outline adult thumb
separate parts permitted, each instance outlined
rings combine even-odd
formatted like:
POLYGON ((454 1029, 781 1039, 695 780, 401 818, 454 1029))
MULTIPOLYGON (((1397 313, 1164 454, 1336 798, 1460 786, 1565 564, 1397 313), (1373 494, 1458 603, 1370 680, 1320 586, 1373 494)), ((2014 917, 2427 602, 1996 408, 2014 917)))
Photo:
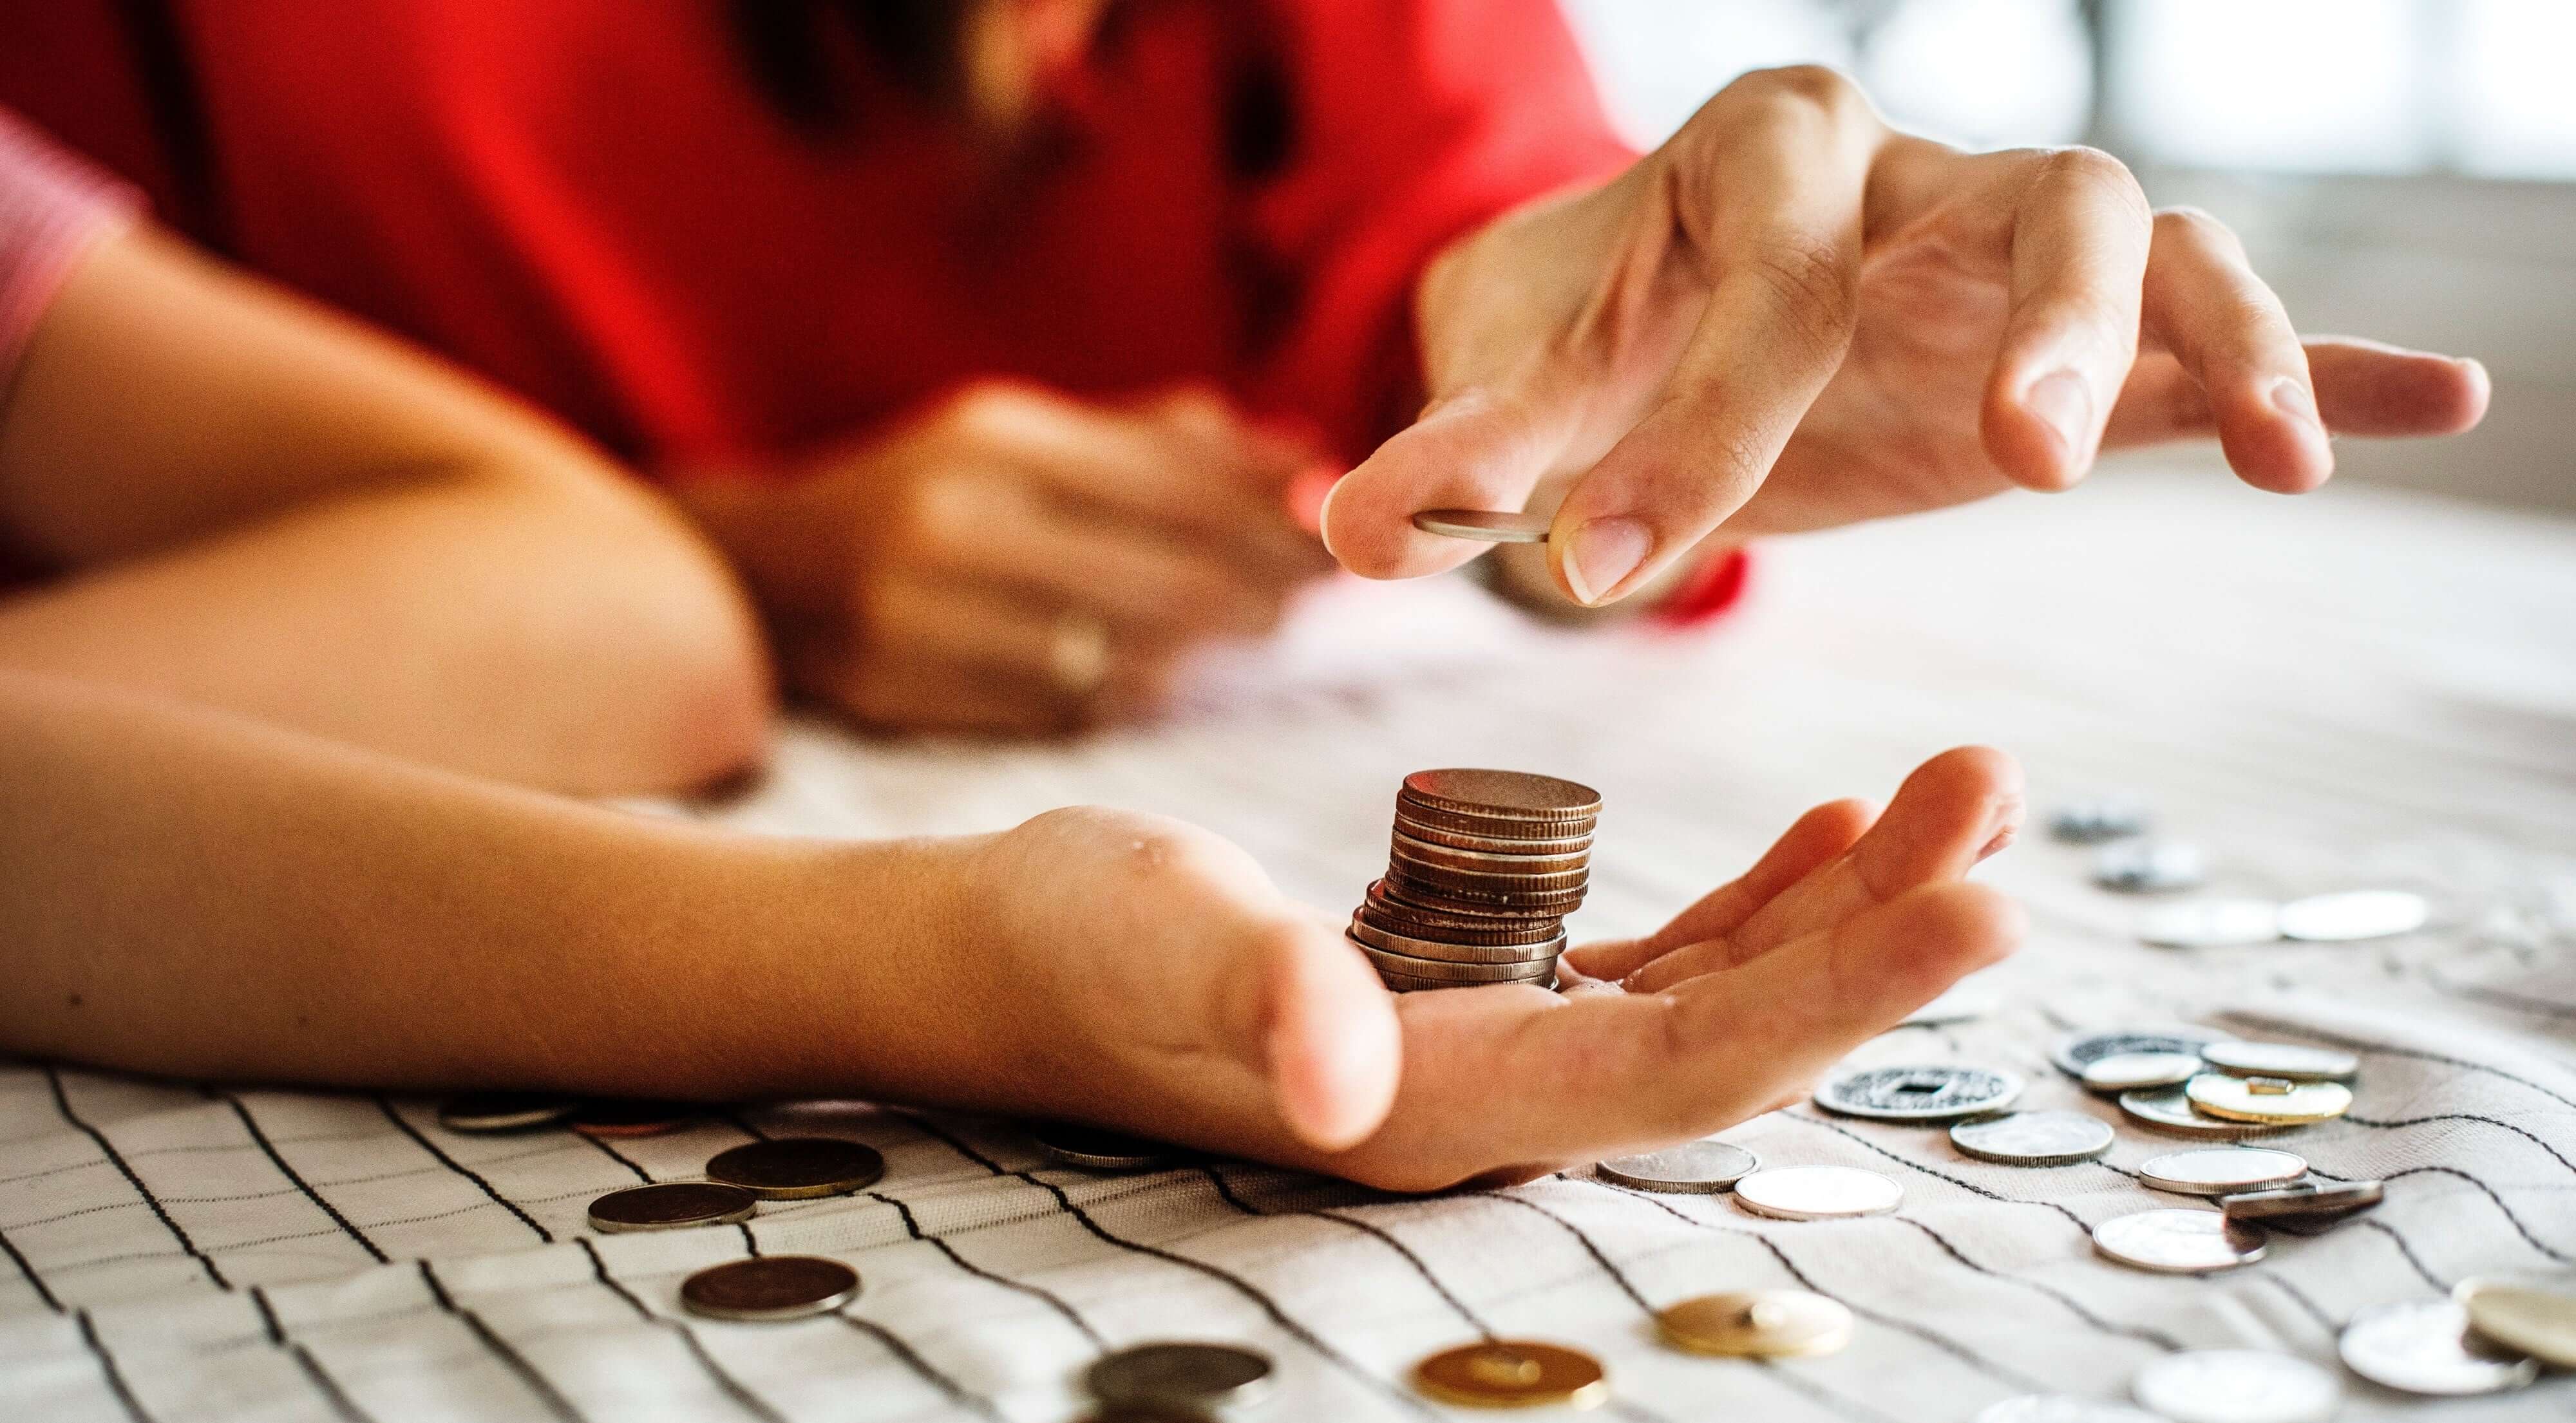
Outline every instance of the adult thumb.
POLYGON ((1321 514, 1324 543, 1344 567, 1366 578, 1410 578, 1446 571, 1473 558, 1489 545, 1420 532, 1411 524, 1414 513, 1436 509, 1521 511, 1542 479, 1559 463, 1571 438, 1571 420, 1552 403, 1478 387, 1438 400, 1411 426, 1390 438, 1332 489, 1321 514))

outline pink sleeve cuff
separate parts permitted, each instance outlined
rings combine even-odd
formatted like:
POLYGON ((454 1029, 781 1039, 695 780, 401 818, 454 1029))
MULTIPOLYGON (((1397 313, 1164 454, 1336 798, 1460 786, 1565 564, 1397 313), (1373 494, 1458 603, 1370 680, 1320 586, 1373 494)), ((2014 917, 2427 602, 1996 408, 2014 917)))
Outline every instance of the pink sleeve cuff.
POLYGON ((66 278, 96 242, 131 225, 144 205, 140 193, 62 150, 8 110, 0 109, 0 391, 8 386, 29 338, 66 278))

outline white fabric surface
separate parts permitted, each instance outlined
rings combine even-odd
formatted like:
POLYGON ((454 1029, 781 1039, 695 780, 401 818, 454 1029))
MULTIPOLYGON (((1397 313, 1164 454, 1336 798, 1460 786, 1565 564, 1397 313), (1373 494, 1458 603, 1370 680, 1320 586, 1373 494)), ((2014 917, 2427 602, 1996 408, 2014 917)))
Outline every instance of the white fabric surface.
MULTIPOLYGON (((2347 488, 2292 502, 2231 488, 2217 475, 2120 471, 2066 498, 2020 498, 1773 549, 1751 609, 1717 635, 1576 637, 1521 629, 1457 583, 1322 596, 1265 664, 1213 669, 1178 724, 1065 749, 886 748, 799 726, 762 787, 703 813, 757 831, 850 835, 991 828, 1055 804, 1092 799, 1173 812, 1240 839, 1297 895, 1346 907, 1382 863, 1393 785, 1420 765, 1501 763, 1580 777, 1607 795, 1588 930, 1635 931, 1743 865, 1800 807, 1837 794, 1882 794, 1922 755, 1962 740, 2004 745, 2030 768, 2035 806, 2100 788, 2134 788, 2220 865, 2213 891, 2284 895, 2374 884, 2426 889, 2441 908, 2428 932, 2370 944, 2174 952, 2129 937, 2142 903, 2090 887, 2083 854, 2034 834, 1983 871, 2032 909, 2029 948, 1984 978, 2003 1006, 1981 1021, 1886 1034, 1860 1061, 1973 1061, 2027 1074, 2026 1105, 2106 1112, 2045 1064, 2058 1031, 2178 1019, 2363 1053, 2354 1114, 2283 1141, 2326 1173, 2387 1179, 2384 1208, 2309 1238, 2277 1235, 2267 1262, 2207 1280, 2146 1275, 2095 1258, 2085 1224, 2177 1201, 2129 1179, 2141 1159, 2183 1144, 2125 1126, 2106 1162, 2033 1171, 1964 1160, 1937 1131, 1780 1111, 1725 1133, 1772 1163, 1854 1163, 1903 1182, 1896 1216, 1820 1224, 1757 1220, 1720 1197, 1639 1197, 1575 1172, 1510 1191, 1406 1201, 1239 1163, 1107 1178, 1047 1167, 1005 1126, 834 1104, 760 1108, 658 1140, 452 1136, 422 1101, 151 1082, 33 1064, 0 1064, 0 1398, 20 1417, 50 1419, 1061 1419, 1079 1414, 1074 1378, 1101 1347, 1169 1336, 1249 1340, 1277 1358, 1283 1390, 1258 1416, 1302 1420, 1439 1416, 1401 1383, 1412 1360, 1485 1331, 1573 1343, 1604 1357, 1626 1418, 1964 1420, 1994 1398, 2039 1389, 2122 1397, 2136 1367, 2174 1347, 2278 1347, 2333 1367, 2334 1326, 2366 1306, 2431 1295, 2470 1273, 2571 1275, 2576 1241, 2576 527, 2347 488), (751 1227, 590 1238, 585 1202, 624 1183, 689 1176, 748 1127, 847 1133, 884 1150, 888 1176, 859 1197, 767 1206, 751 1227), (1654 1343, 1646 1308, 1703 1291, 1796 1283, 1835 1295, 1862 1317, 1842 1355, 1766 1366, 1682 1356, 1654 1343), (681 1276, 743 1249, 843 1257, 867 1282, 843 1317, 781 1326, 714 1324, 677 1310, 681 1276)), ((2567 1418, 2576 1383, 2559 1374, 2517 1397, 2438 1405, 2348 1382, 2343 1417, 2567 1418)))

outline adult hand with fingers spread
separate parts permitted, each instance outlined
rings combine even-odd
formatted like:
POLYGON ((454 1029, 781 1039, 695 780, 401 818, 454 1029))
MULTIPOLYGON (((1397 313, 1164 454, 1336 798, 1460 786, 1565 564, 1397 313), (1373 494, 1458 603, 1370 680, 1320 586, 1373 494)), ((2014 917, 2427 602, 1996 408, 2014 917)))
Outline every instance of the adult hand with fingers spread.
POLYGON ((1099 406, 1025 386, 990 383, 951 397, 889 433, 831 455, 785 484, 723 478, 684 485, 681 500, 732 558, 767 616, 789 686, 881 729, 1041 734, 1075 729, 1152 704, 1182 655, 1208 640, 1267 632, 1294 591, 1330 569, 1319 543, 1290 517, 1286 488, 1317 456, 1302 443, 1244 421, 1216 397, 1190 392, 1128 406, 1099 406))
POLYGON ((1525 207, 1453 243, 1425 273, 1416 295, 1428 406, 1335 489, 1325 537, 1347 568, 1377 578, 1435 573, 1472 557, 1476 547, 1414 531, 1409 516, 1425 508, 1555 508, 1547 555, 1564 594, 1587 606, 1624 598, 1696 547, 1944 506, 2013 488, 2064 489, 2082 478, 2099 450, 2215 433, 2240 478, 2268 491, 2304 492, 2330 475, 2328 434, 2425 435, 2464 431, 2483 415, 2489 382, 2477 363, 2334 337, 2302 340, 2229 231, 2196 211, 2153 212, 2123 165, 2090 148, 1965 153, 1887 128, 1849 81, 1820 68, 1752 73, 1719 93, 1663 146, 1602 187, 1525 207))

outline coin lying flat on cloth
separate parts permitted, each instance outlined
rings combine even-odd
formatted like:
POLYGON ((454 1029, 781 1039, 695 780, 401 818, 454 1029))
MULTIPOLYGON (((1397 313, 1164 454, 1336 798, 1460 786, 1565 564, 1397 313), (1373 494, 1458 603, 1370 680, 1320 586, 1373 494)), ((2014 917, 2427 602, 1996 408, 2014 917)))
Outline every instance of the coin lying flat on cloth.
POLYGON ((855 1298, 861 1285, 858 1274, 843 1262, 816 1256, 764 1256, 713 1266, 694 1273, 683 1282, 679 1297, 690 1311, 710 1318, 750 1322, 773 1322, 804 1318, 833 1311, 855 1298))
POLYGON ((2484 1338, 2562 1368, 2576 1368, 2576 1295, 2490 1279, 2469 1279, 2454 1288, 2454 1297, 2464 1308, 2470 1327, 2484 1338))
POLYGON ((2200 1055, 2208 1065, 2232 1076, 2277 1078, 2295 1081, 2344 1081, 2358 1074, 2359 1056, 2344 1050, 2289 1044, 2232 1040, 2205 1045, 2200 1055))
POLYGON ((2359 1313, 2339 1335, 2338 1354, 2353 1372, 2391 1389, 2428 1396, 2460 1396, 2501 1392, 2528 1386, 2538 1378, 2539 1363, 2524 1354, 2500 1350, 2471 1334, 2467 1312, 2452 1299, 2394 1303, 2359 1313))
POLYGON ((2337 1082, 2298 1083, 2276 1078, 2242 1078, 2220 1073, 2203 1073, 2186 1083, 2183 1092, 2193 1107, 2202 1112, 2232 1120, 2272 1125, 2306 1124, 2342 1116, 2352 1105, 2353 1097, 2350 1089, 2337 1082))
POLYGON ((2080 1077, 2087 1090, 2113 1095, 2123 1091, 2179 1085, 2206 1068, 2199 1055, 2168 1052, 2132 1052, 2111 1054, 2087 1063, 2080 1077))
POLYGON ((2216 1196, 2283 1186, 2298 1180, 2307 1174, 2308 1163, 2296 1154, 2272 1149, 2234 1146, 2197 1148, 2150 1158, 2139 1167, 2139 1180, 2150 1188, 2180 1194, 2216 1196))
POLYGON ((1139 1344, 1102 1356, 1085 1371, 1085 1385, 1103 1403, 1151 1407, 1157 1405, 1196 1409, 1253 1403, 1268 1392, 1273 1370, 1270 1358, 1250 1348, 1191 1340, 1139 1344))
POLYGON ((614 1139, 642 1138, 667 1134, 687 1127, 704 1116, 703 1110, 692 1104, 669 1101, 621 1099, 598 1099, 584 1102, 568 1120, 572 1130, 588 1137, 614 1139))
POLYGON ((2274 1133, 2291 1129, 2286 1125, 2235 1121, 2210 1115, 2194 1108, 2181 1087, 2136 1090, 2121 1094, 2117 1100, 2122 1113, 2134 1123, 2165 1134, 2215 1140, 2234 1139, 2274 1133))
POLYGON ((573 1116, 582 1105, 579 1099, 551 1094, 504 1092, 467 1094, 447 1100, 437 1109, 440 1126, 457 1133, 488 1134, 524 1131, 561 1122, 573 1116))
POLYGON ((2019 1097, 2025 1083, 2018 1075, 2003 1070, 1936 1064, 1861 1069, 1834 1077, 1815 1090, 1813 1100, 1821 1109, 1841 1115, 1892 1121, 1944 1122, 2004 1109, 2019 1097))
POLYGON ((1595 1168, 1604 1179, 1637 1189, 1665 1193, 1707 1194, 1725 1191, 1759 1167, 1758 1158, 1749 1150, 1709 1138, 1665 1149, 1602 1161, 1595 1168))
POLYGON ((2404 891, 2367 890, 2314 896, 2285 904, 2280 911, 2281 932, 2289 939, 2317 942, 2345 942, 2407 934, 2423 927, 2430 917, 2430 906, 2423 896, 2404 891))
POLYGON ((1820 1165, 1761 1169, 1736 1181, 1733 1197, 1738 1206, 1753 1213, 1784 1220, 1803 1221, 1875 1215, 1893 1211, 1904 1199, 1900 1183, 1877 1172, 1852 1167, 1820 1165))
POLYGON ((1708 1295, 1684 1300, 1657 1311, 1656 1317, 1665 1340, 1689 1352, 1725 1357, 1814 1357, 1838 1352, 1850 1342, 1855 1328, 1850 1309, 1824 1296, 1800 1290, 1762 1290, 1708 1295))
POLYGON ((2196 1057, 2206 1044, 2222 1040, 2228 1035, 2192 1027, 2175 1026, 2078 1031, 2061 1036, 2050 1048, 2051 1061, 2063 1074, 2080 1080, 2088 1064, 2110 1055, 2126 1053, 2177 1053, 2196 1057))
POLYGON ((2054 810, 2049 821, 2051 837, 2068 844, 2092 844, 2145 834, 2152 824, 2151 812, 2143 802, 2131 796, 2114 795, 2067 803, 2054 810))
POLYGON ((865 1188, 883 1177, 885 1165, 882 1155, 865 1144, 829 1137, 783 1137, 749 1143, 721 1152, 708 1161, 705 1173, 710 1181, 742 1188, 764 1199, 803 1199, 845 1194, 865 1188))
POLYGON ((2103 888, 2132 893, 2169 893, 2198 888, 2207 878, 2207 859, 2198 847, 2184 843, 2137 840, 2104 846, 2095 859, 2094 881, 2103 888))
POLYGON ((2321 1219, 2342 1216, 2379 1204, 2384 1197, 2384 1185, 2378 1181, 2326 1182, 2310 1180, 2278 1188, 2225 1195, 2218 1199, 2222 1212, 2234 1220, 2321 1219))
POLYGON ((2145 913, 2139 921, 2138 938, 2149 945, 2174 948, 2208 948, 2239 947, 2273 942, 2281 938, 2279 904, 2261 900, 2215 898, 2161 906, 2145 913))
POLYGON ((2139 1403, 2174 1423, 2325 1423, 2341 1402, 2341 1388, 2332 1373, 2290 1355, 2253 1350, 2205 1350, 2172 1354, 2149 1362, 2133 1377, 2132 1392, 2139 1403))
POLYGON ((1417 1363, 1413 1376, 1417 1389, 1436 1400, 1460 1406, 1491 1408, 1562 1406, 1578 1409, 1595 1409, 1610 1398, 1604 1369, 1596 1359, 1581 1351, 1549 1344, 1519 1340, 1492 1340, 1439 1352, 1417 1363))
POLYGON ((2260 1228, 2229 1222, 2220 1212, 2184 1209, 2156 1209, 2108 1219, 2093 1227, 2092 1238, 2096 1250, 2108 1259, 2160 1273, 2207 1274, 2259 1261, 2267 1253, 2260 1228))
POLYGON ((590 1225, 603 1233, 624 1233, 737 1223, 752 1218, 758 1199, 752 1192, 738 1187, 708 1182, 670 1182, 635 1186, 608 1193, 592 1201, 587 1212, 590 1225))
POLYGON ((1970 1157, 1988 1162, 2030 1167, 2065 1165, 2099 1158, 2114 1141, 2113 1128, 2095 1118, 2069 1111, 2018 1112, 1958 1123, 1948 1130, 1953 1146, 1970 1157))

